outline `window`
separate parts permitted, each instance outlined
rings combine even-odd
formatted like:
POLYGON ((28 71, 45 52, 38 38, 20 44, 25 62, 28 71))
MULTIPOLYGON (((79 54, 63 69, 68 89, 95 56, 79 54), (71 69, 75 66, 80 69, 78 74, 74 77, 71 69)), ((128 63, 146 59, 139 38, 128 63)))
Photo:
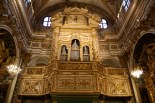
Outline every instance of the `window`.
POLYGON ((24 0, 25 2, 25 6, 28 7, 30 5, 31 1, 32 0, 24 0))
POLYGON ((43 26, 48 27, 51 25, 51 20, 50 22, 51 17, 45 17, 43 22, 43 26))
POLYGON ((107 21, 105 19, 101 19, 101 23, 99 24, 100 26, 100 28, 104 28, 105 30, 107 27, 107 21))
POLYGON ((127 11, 129 7, 130 3, 130 0, 123 0, 122 5, 125 11, 127 11))

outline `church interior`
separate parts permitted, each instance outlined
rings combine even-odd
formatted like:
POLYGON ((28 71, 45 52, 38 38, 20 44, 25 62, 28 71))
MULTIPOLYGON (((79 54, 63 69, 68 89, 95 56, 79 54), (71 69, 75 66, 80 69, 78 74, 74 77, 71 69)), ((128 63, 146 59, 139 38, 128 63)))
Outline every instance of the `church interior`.
POLYGON ((0 103, 155 103, 155 0, 0 0, 0 103))

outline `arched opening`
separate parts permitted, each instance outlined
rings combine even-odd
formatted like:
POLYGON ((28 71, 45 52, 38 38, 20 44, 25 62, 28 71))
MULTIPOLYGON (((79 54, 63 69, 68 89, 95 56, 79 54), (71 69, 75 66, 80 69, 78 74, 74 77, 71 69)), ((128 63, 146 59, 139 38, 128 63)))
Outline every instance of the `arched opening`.
POLYGON ((106 67, 120 67, 120 63, 119 65, 118 61, 111 59, 105 59, 101 61, 101 64, 106 67))
POLYGON ((5 66, 13 62, 14 59, 15 61, 16 53, 16 49, 13 37, 12 36, 8 31, 4 29, 0 29, 0 67, 5 66))
POLYGON ((28 66, 44 66, 48 64, 48 58, 47 57, 37 56, 33 58, 29 61, 28 66))
POLYGON ((134 51, 133 57, 134 59, 134 66, 138 65, 142 66, 144 71, 148 71, 151 65, 149 67, 150 62, 153 62, 152 60, 153 60, 153 57, 152 59, 151 61, 151 58, 150 56, 154 56, 155 40, 155 34, 148 33, 146 34, 145 34, 140 38, 136 44, 134 51))
POLYGON ((89 51, 89 47, 87 46, 83 46, 83 61, 90 61, 90 56, 89 53, 90 55, 89 51))
POLYGON ((71 43, 71 59, 72 61, 79 60, 80 60, 80 41, 77 39, 73 39, 71 43))
POLYGON ((68 55, 68 51, 66 46, 64 44, 61 48, 61 61, 67 61, 68 55))
POLYGON ((133 56, 134 68, 140 67, 143 71, 143 75, 141 76, 140 77, 140 78, 134 80, 138 81, 136 82, 138 86, 138 90, 139 89, 142 102, 143 103, 150 103, 151 100, 152 102, 151 98, 155 98, 152 96, 155 95, 151 93, 151 87, 153 90, 154 86, 154 83, 153 83, 155 80, 151 79, 151 78, 155 76, 155 74, 153 73, 155 65, 155 34, 150 33, 146 33, 148 34, 144 34, 137 42, 134 50, 133 56), (153 95, 150 95, 148 94, 152 94, 153 95), (149 85, 149 89, 148 87, 149 85))
POLYGON ((14 63, 16 58, 16 48, 15 43, 13 37, 9 31, 5 29, 0 28, 0 91, 1 99, 2 97, 5 102, 5 98, 7 94, 7 92, 11 84, 10 79, 11 77, 7 69, 7 65, 8 67, 9 65, 14 63))

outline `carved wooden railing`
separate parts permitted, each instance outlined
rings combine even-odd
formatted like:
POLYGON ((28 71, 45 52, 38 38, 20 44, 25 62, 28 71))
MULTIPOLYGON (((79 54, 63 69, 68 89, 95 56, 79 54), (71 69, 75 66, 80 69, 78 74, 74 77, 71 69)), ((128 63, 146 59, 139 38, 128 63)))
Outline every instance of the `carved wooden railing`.
POLYGON ((105 67, 95 62, 62 62, 56 61, 45 67, 26 67, 24 72, 23 74, 23 78, 22 82, 20 95, 41 95, 59 93, 57 94, 70 93, 74 93, 78 94, 87 93, 96 93, 105 95, 110 96, 131 96, 131 92, 127 74, 125 68, 121 68, 105 67))

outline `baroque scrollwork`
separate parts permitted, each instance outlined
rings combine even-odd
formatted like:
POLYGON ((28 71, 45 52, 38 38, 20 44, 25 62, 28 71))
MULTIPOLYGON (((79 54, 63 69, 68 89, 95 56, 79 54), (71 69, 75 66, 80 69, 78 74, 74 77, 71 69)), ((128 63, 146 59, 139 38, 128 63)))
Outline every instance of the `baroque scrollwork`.
POLYGON ((38 94, 36 95, 40 94, 41 90, 41 86, 40 88, 41 84, 40 81, 39 81, 25 80, 24 83, 23 87, 21 88, 23 88, 22 93, 23 94, 33 94, 31 95, 36 94, 38 94))
POLYGON ((115 69, 117 68, 111 69, 108 68, 108 74, 111 75, 124 75, 125 74, 125 70, 121 69, 115 69))
POLYGON ((59 68, 59 70, 91 70, 92 68, 92 64, 90 63, 60 63, 59 68))
POLYGON ((118 81, 120 82, 116 81, 118 82, 114 81, 116 82, 112 81, 108 84, 110 84, 109 87, 111 96, 112 95, 124 95, 128 93, 127 88, 127 84, 123 81, 118 81))
POLYGON ((31 75, 29 74, 33 75, 31 74, 36 75, 40 75, 44 73, 44 71, 45 73, 44 68, 38 68, 40 67, 36 68, 27 68, 26 73, 27 74, 31 75))

